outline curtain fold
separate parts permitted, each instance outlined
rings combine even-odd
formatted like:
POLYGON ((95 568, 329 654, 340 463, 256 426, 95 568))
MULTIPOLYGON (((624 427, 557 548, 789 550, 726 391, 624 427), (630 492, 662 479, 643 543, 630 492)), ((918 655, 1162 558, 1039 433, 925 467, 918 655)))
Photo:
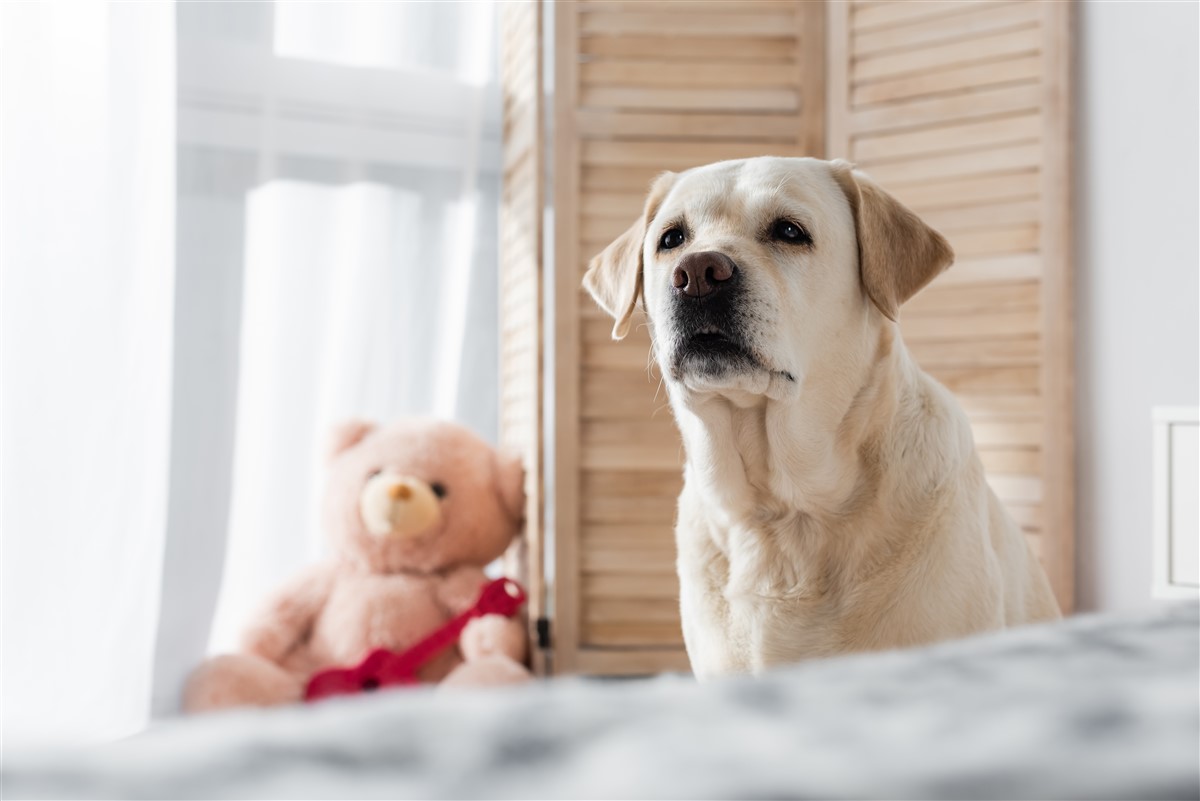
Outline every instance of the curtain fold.
POLYGON ((172 4, 37 4, 0 5, 0 329, 2 422, 3 682, 4 733, 8 743, 106 739, 136 731, 147 720, 164 533, 171 400, 174 218, 174 10, 172 4))
POLYGON ((456 418, 494 441, 497 398, 496 220, 500 127, 491 3, 42 3, 0 3, 0 434, 3 630, 0 670, 6 746, 116 738, 176 711, 183 681, 209 648, 228 648, 261 599, 280 581, 325 552, 319 518, 325 434, 341 418, 422 414, 456 418))

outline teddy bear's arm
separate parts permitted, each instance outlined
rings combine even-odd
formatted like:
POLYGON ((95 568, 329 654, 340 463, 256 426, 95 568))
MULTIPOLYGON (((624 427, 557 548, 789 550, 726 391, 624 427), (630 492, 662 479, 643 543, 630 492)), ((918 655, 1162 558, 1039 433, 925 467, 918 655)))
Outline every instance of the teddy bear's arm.
POLYGON ((331 565, 317 565, 298 575, 275 593, 243 633, 242 650, 278 663, 310 636, 313 624, 326 602, 333 587, 335 571, 331 565))
MULTIPOLYGON (((524 624, 520 619, 511 619, 498 615, 486 615, 470 622, 464 630, 459 643, 463 656, 469 661, 493 654, 503 654, 518 662, 524 662, 527 648, 527 636, 524 624)), ((451 616, 459 614, 472 606, 478 598, 482 587, 489 580, 484 571, 477 567, 464 566, 456 569, 445 576, 438 588, 439 601, 451 616)))

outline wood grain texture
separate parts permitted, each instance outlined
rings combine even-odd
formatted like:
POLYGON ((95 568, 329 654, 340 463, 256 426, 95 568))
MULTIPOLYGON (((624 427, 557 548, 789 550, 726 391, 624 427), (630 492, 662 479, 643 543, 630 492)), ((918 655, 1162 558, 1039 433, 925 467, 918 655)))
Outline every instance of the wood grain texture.
POLYGON ((579 8, 570 2, 555 6, 554 40, 555 54, 554 71, 552 205, 555 210, 554 259, 557 274, 554 283, 554 372, 552 377, 554 397, 554 501, 555 505, 553 603, 553 672, 563 673, 575 672, 581 644, 580 609, 579 467, 580 459, 580 376, 582 371, 578 290, 575 266, 581 259, 578 239, 581 143, 574 116, 578 106, 579 70, 579 8))
POLYGON ((1071 117, 1072 55, 1075 9, 1072 3, 1042 3, 1042 49, 1047 59, 1042 104, 1047 130, 1055 135, 1044 137, 1042 248, 1044 262, 1043 338, 1046 355, 1042 367, 1045 439, 1043 447, 1044 473, 1050 490, 1046 499, 1043 521, 1045 557, 1060 605, 1066 612, 1074 608, 1075 511, 1074 474, 1074 341, 1073 266, 1071 249, 1071 169, 1072 121, 1071 117))
POLYGON ((850 2, 829 5, 829 150, 849 157, 949 238, 958 262, 901 310, 901 327, 912 354, 925 369, 958 396, 968 414, 990 483, 1025 531, 1046 568, 1064 612, 1073 609, 1074 486, 1072 397, 1073 371, 1069 207, 1070 2, 850 2))
MULTIPOLYGON (((508 451, 520 455, 526 468, 526 500, 524 535, 506 555, 506 572, 522 581, 527 590, 531 642, 536 642, 535 621, 546 613, 544 554, 544 477, 542 432, 543 360, 543 265, 542 250, 543 176, 542 7, 536 0, 505 3, 500 10, 500 80, 503 91, 503 164, 500 209, 500 399, 499 403, 500 445, 508 451)), ((535 647, 530 657, 535 674, 546 673, 545 653, 535 647)))

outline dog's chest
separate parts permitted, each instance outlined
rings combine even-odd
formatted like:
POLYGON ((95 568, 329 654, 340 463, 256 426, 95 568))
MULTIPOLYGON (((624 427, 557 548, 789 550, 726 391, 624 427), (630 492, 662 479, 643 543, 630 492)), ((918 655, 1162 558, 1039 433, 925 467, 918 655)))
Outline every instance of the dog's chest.
POLYGON ((833 654, 842 650, 841 615, 843 600, 826 555, 804 547, 803 524, 793 519, 778 519, 764 525, 734 525, 724 529, 708 524, 679 532, 684 632, 693 667, 700 676, 736 672, 754 672, 776 664, 833 654))
POLYGON ((730 612, 730 623, 737 639, 749 644, 752 668, 759 669, 776 663, 831 653, 836 636, 840 595, 827 555, 803 546, 804 526, 794 519, 733 532, 725 556, 729 564, 729 578, 723 590, 730 612))

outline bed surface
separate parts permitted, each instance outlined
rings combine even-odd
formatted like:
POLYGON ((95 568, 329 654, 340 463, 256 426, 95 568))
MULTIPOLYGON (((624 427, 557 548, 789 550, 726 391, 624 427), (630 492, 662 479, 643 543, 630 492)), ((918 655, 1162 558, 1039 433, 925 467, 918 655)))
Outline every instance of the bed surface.
POLYGON ((273 711, 242 711, 168 723, 136 738, 87 751, 4 761, 3 797, 236 798, 550 798, 1200 798, 1200 612, 1192 602, 1140 617, 1085 617, 921 649, 814 662, 775 671, 760 679, 739 678, 701 685, 680 675, 628 681, 558 680, 506 691, 445 694, 413 689, 273 711))

